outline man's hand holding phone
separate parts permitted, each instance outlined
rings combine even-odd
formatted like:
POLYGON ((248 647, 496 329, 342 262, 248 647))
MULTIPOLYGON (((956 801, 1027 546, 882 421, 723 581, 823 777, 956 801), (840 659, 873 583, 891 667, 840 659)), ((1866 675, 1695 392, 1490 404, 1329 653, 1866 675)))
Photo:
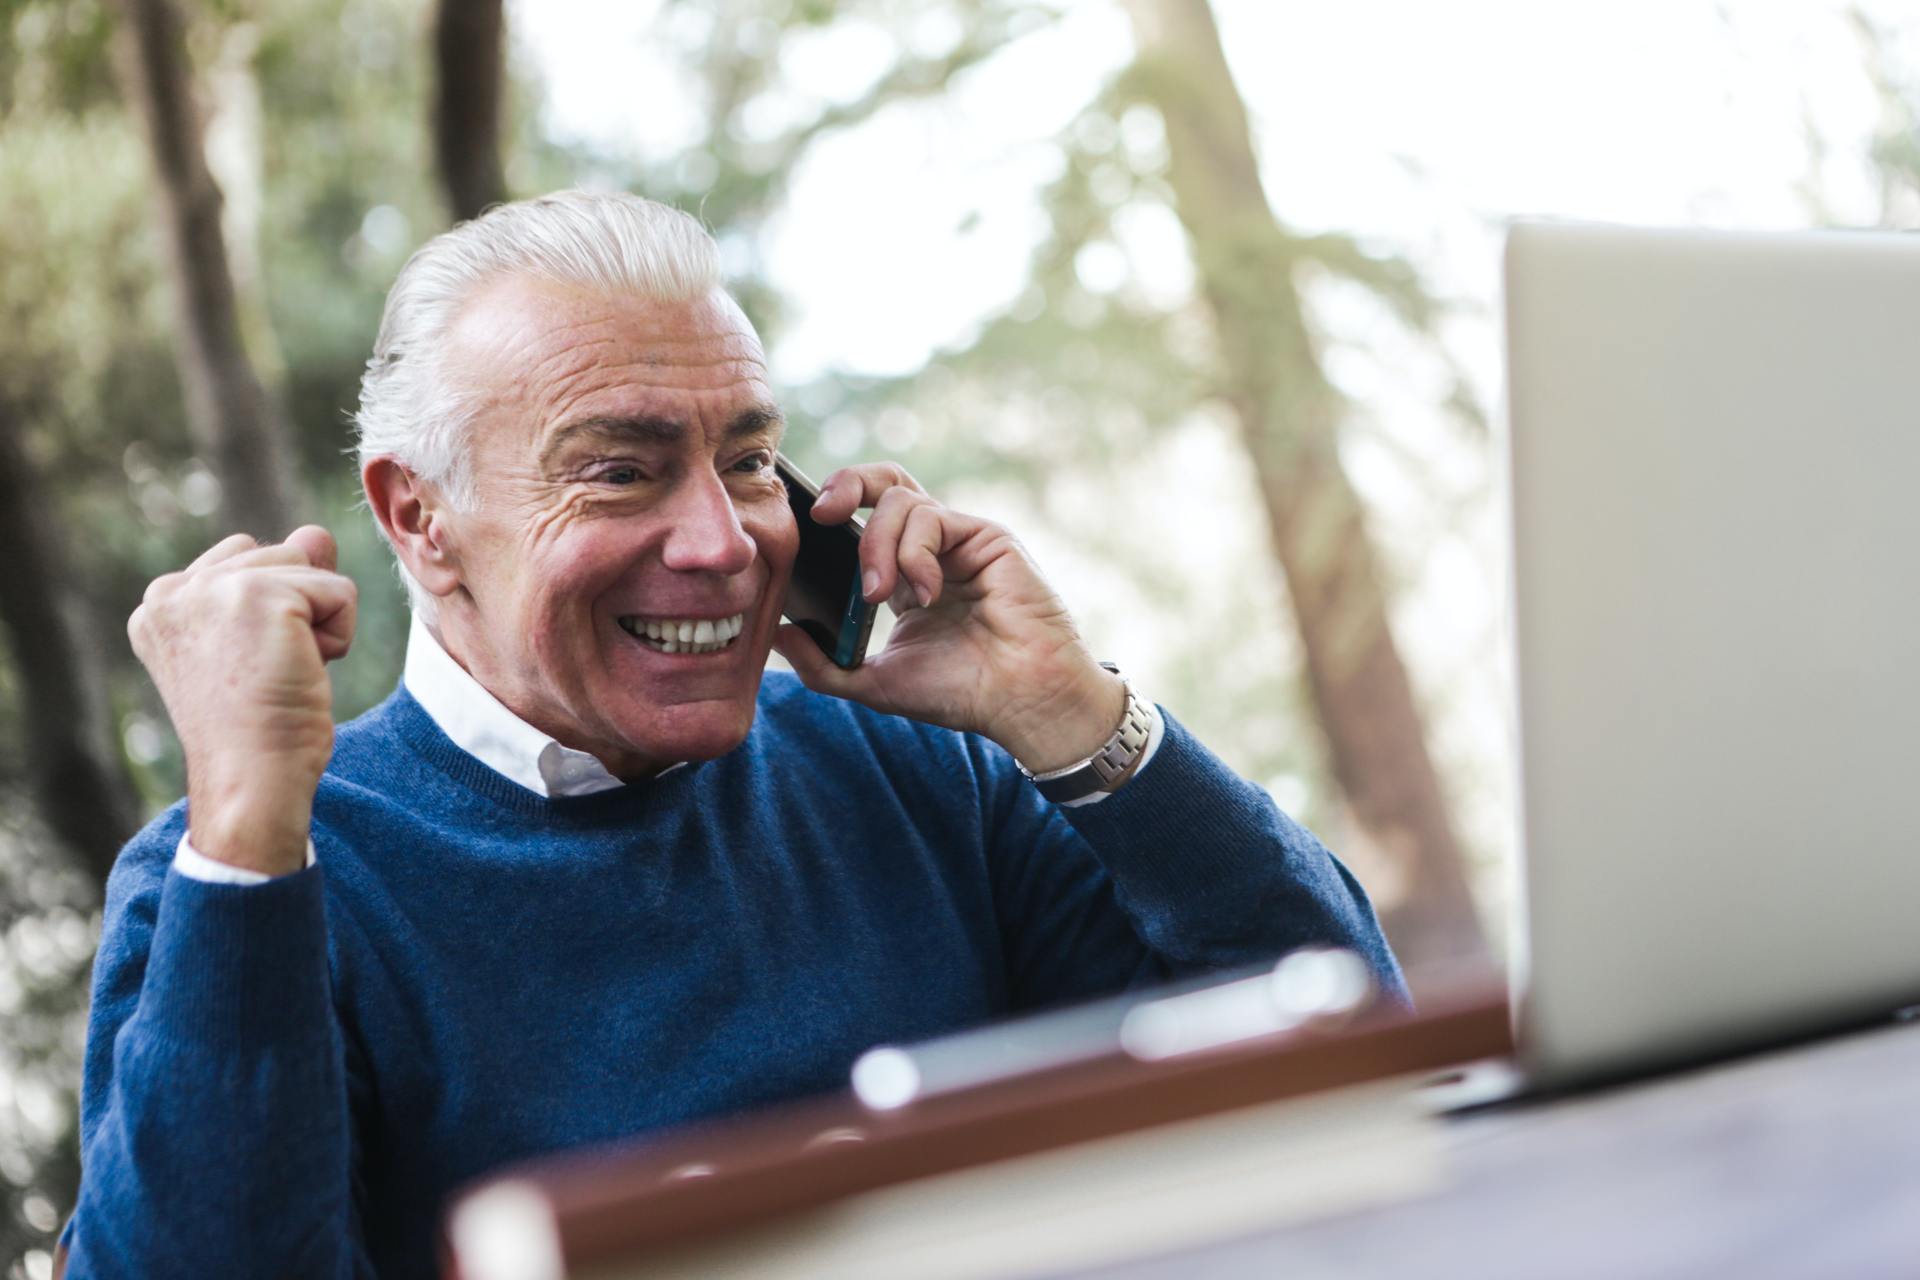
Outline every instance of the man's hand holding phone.
POLYGON ((1116 729, 1126 705, 1120 678, 1100 667, 1076 630, 1067 609, 1011 532, 998 524, 953 510, 934 499, 898 464, 881 462, 844 468, 825 479, 811 517, 822 525, 846 524, 859 509, 872 509, 858 546, 864 597, 869 602, 889 601, 899 619, 884 650, 853 670, 838 668, 797 625, 782 625, 774 644, 808 686, 879 710, 989 737, 1037 773, 1076 763, 1097 750, 1116 729))

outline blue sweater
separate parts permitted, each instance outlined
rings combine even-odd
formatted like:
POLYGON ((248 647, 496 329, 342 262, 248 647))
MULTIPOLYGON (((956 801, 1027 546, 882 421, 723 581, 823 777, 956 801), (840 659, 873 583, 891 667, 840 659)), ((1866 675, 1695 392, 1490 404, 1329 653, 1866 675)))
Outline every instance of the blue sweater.
POLYGON ((1362 889, 1320 844, 1171 721, 1151 766, 1108 801, 1066 810, 1043 801, 997 746, 806 692, 790 675, 766 678, 750 737, 728 756, 610 792, 549 800, 517 786, 457 749, 404 689, 342 729, 314 806, 315 867, 256 887, 207 884, 168 869, 186 817, 177 804, 130 842, 110 878, 84 1071, 82 1195, 67 1233, 71 1277, 427 1276, 446 1194, 505 1162, 842 1087, 855 1056, 879 1041, 913 1041, 1004 1015, 1194 971, 1240 965, 1310 942, 1356 947, 1395 993, 1405 991, 1362 889))

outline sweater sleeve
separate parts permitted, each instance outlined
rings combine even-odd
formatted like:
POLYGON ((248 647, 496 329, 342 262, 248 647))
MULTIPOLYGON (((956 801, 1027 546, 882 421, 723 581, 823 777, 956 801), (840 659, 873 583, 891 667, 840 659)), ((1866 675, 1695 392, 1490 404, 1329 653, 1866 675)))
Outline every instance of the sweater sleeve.
POLYGON ((1264 790, 1239 778, 1163 709, 1165 735, 1149 766, 1102 803, 1064 808, 1045 801, 997 748, 981 744, 998 812, 991 853, 1009 971, 1017 1006, 1030 1008, 1110 993, 1124 987, 1261 963, 1304 945, 1345 946, 1365 959, 1388 997, 1405 1003, 1406 985, 1364 889, 1315 836, 1278 809, 1264 790))
POLYGON ((82 1097, 82 1184, 65 1236, 69 1277, 346 1276, 373 1274, 356 1237, 351 1191, 351 1144, 342 1036, 332 1008, 321 866, 250 887, 197 881, 167 867, 184 820, 176 813, 135 837, 110 878, 101 946, 96 960, 82 1097))

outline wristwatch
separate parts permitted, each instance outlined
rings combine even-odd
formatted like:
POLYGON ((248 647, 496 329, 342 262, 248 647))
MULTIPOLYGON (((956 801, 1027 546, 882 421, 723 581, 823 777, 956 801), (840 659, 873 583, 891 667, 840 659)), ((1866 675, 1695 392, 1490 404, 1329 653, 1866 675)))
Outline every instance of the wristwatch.
POLYGON ((1126 694, 1125 708, 1119 727, 1100 749, 1083 761, 1038 775, 1016 760, 1023 774, 1035 784, 1043 797, 1056 803, 1066 803, 1117 789, 1122 779, 1143 754, 1150 739, 1156 713, 1152 705, 1137 697, 1130 682, 1114 663, 1100 662, 1099 666, 1121 678, 1126 694))

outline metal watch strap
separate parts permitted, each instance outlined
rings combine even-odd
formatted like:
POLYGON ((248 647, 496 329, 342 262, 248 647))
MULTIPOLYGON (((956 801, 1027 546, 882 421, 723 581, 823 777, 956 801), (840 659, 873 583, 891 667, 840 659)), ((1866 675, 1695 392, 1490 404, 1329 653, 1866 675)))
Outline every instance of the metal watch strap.
POLYGON ((1104 791, 1111 791, 1142 755, 1150 738, 1153 724, 1153 709, 1137 697, 1130 683, 1115 664, 1103 661, 1099 666, 1121 677, 1126 695, 1125 709, 1119 727, 1101 748, 1085 760, 1064 769, 1037 776, 1021 764, 1021 772, 1035 784, 1043 797, 1055 803, 1071 802, 1104 791))

